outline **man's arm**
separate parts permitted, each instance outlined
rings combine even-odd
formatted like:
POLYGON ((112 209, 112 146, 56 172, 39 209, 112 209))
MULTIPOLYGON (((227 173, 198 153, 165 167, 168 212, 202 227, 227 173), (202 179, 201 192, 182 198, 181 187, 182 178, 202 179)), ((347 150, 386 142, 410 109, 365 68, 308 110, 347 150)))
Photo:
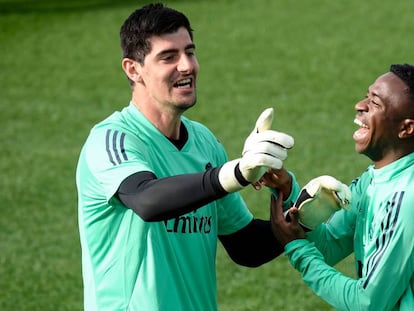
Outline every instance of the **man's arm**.
MULTIPOLYGON (((117 193, 118 198, 129 208, 133 209, 138 215, 146 221, 161 221, 187 213, 227 194, 219 184, 217 175, 219 169, 212 169, 203 173, 180 175, 172 177, 157 179, 152 172, 140 172, 132 175, 123 181, 117 193)), ((218 236, 221 242, 233 261, 241 265, 249 267, 257 267, 273 259, 283 252, 283 248, 273 236, 270 221, 253 219, 247 226, 232 234, 218 236)))
POLYGON ((284 249, 282 245, 278 243, 272 233, 271 225, 270 221, 268 221, 257 219, 253 219, 247 226, 232 234, 219 236, 220 240, 227 252, 234 262, 243 266, 250 267, 257 267, 273 259, 282 253, 284 249))
POLYGON ((414 245, 414 229, 412 225, 412 203, 404 208, 395 207, 389 210, 390 215, 385 216, 386 224, 382 234, 372 241, 373 252, 365 258, 364 266, 365 272, 356 279, 348 277, 326 263, 325 258, 312 242, 306 240, 298 220, 297 209, 293 208, 290 212, 290 223, 285 220, 282 209, 281 202, 272 199, 271 209, 272 213, 272 228, 281 244, 285 246, 285 252, 294 268, 300 272, 305 283, 320 297, 339 310, 392 310, 406 294, 410 296, 404 302, 407 309, 412 309, 412 292, 409 285, 414 272, 414 257, 413 253, 414 245))
POLYGON ((203 206, 226 195, 227 193, 220 184, 218 178, 219 168, 214 168, 201 173, 180 175, 157 179, 153 173, 149 172, 138 172, 126 178, 121 184, 116 195, 124 205, 133 210, 145 221, 160 221, 173 218, 187 213, 203 206))

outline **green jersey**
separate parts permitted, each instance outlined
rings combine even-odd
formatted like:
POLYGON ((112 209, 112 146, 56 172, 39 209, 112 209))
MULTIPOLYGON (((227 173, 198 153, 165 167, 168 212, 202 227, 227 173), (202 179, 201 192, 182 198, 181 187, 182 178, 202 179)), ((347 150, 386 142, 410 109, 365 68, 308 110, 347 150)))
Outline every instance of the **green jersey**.
POLYGON ((77 176, 79 228, 82 250, 82 267, 84 283, 85 310, 175 310, 217 310, 215 261, 218 235, 232 233, 247 225, 253 218, 239 193, 233 193, 180 217, 161 222, 145 222, 132 210, 124 206, 114 195, 124 179, 134 173, 144 171, 153 172, 158 178, 204 171, 208 168, 220 166, 227 161, 227 156, 222 146, 207 128, 182 116, 182 121, 188 132, 188 140, 180 151, 143 116, 132 103, 120 112, 115 113, 94 127, 81 151, 77 169, 77 176))
POLYGON ((296 240, 286 245, 285 251, 294 267, 300 271, 305 282, 321 297, 339 310, 405 310, 414 310, 414 164, 414 152, 380 169, 375 169, 371 166, 357 179, 350 186, 352 193, 352 202, 350 211, 343 210, 336 213, 327 224, 318 227, 308 235, 308 240, 296 240), (349 278, 326 264, 333 265, 354 251, 357 279, 349 278))

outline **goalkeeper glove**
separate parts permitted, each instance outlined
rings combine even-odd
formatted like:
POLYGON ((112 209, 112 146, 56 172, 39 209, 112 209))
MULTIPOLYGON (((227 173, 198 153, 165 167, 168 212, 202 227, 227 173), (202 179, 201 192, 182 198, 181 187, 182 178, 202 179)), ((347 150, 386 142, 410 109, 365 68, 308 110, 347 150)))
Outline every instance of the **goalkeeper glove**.
POLYGON ((226 192, 234 192, 239 190, 251 183, 259 180, 268 169, 279 169, 283 166, 283 162, 287 157, 287 149, 293 148, 294 142, 292 137, 286 134, 276 131, 270 130, 273 118, 273 108, 269 108, 264 110, 257 120, 255 127, 245 142, 241 158, 225 163, 221 168, 219 174, 219 182, 226 192))
POLYGON ((306 230, 312 230, 320 224, 328 221, 331 216, 342 208, 347 209, 351 199, 351 193, 347 185, 344 184, 333 177, 325 175, 313 179, 301 189, 299 196, 294 205, 298 208, 299 214, 299 222, 306 230))

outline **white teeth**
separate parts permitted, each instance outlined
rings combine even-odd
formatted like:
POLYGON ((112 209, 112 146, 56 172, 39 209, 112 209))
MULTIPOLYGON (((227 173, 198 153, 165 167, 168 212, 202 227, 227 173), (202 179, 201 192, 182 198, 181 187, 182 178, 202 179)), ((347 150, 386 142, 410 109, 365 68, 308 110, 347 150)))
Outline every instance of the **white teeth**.
POLYGON ((358 119, 356 117, 354 120, 354 123, 363 128, 369 129, 368 128, 368 126, 358 119))
POLYGON ((176 86, 180 88, 181 87, 186 87, 191 85, 191 80, 189 77, 188 79, 184 79, 177 82, 176 85, 176 86))

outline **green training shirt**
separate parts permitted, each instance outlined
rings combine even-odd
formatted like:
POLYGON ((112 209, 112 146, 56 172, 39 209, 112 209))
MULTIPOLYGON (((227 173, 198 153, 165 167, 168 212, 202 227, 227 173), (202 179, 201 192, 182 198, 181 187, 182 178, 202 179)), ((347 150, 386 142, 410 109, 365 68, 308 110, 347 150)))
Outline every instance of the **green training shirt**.
POLYGON ((146 222, 130 209, 126 208, 114 195, 122 181, 131 174, 141 171, 151 171, 159 178, 182 174, 201 172, 207 168, 220 166, 227 161, 227 156, 222 146, 207 128, 182 116, 182 121, 188 132, 188 141, 180 151, 142 115, 132 103, 127 107, 98 124, 92 129, 80 154, 77 170, 78 208, 80 237, 82 249, 82 269, 83 273, 85 310, 160 310, 164 311, 217 310, 215 261, 218 235, 232 233, 247 225, 253 218, 239 193, 233 193, 180 217, 160 222, 146 222))
POLYGON ((380 169, 375 169, 372 165, 357 179, 350 186, 352 193, 352 202, 350 211, 342 210, 336 213, 326 225, 321 225, 308 235, 308 240, 296 240, 286 245, 285 251, 293 266, 302 273, 302 277, 312 290, 329 303, 339 310, 397 310, 410 311, 414 310, 414 152, 380 169), (333 265, 354 251, 357 279, 347 277, 326 264, 333 265))

